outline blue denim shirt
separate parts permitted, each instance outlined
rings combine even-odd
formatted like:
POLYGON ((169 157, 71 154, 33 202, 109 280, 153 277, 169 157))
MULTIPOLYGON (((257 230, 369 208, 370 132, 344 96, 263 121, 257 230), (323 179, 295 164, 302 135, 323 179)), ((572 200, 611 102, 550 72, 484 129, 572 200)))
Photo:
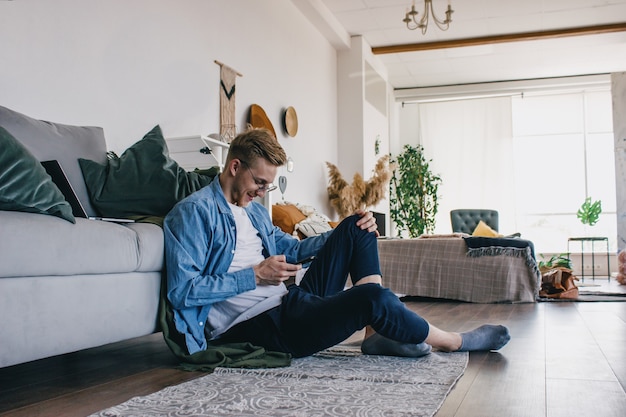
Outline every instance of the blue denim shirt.
MULTIPOLYGON (((176 329, 185 337, 187 348, 190 354, 207 349, 204 327, 212 304, 256 288, 255 276, 252 267, 227 274, 234 256, 236 237, 236 229, 234 217, 223 193, 217 176, 211 184, 194 193, 177 204, 166 217, 164 222, 165 254, 167 277, 167 297, 172 307, 176 329)), ((294 263, 299 259, 316 254, 325 242, 330 232, 300 241, 273 225, 266 208, 259 203, 253 202, 245 208, 250 220, 259 233, 266 257, 281 254, 285 254, 287 262, 294 263)))

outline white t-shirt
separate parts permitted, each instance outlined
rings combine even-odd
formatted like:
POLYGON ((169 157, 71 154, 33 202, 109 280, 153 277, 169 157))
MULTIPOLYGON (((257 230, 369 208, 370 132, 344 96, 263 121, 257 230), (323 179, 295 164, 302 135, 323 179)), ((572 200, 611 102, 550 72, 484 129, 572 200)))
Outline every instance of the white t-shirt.
MULTIPOLYGON (((280 304, 282 296, 288 292, 283 283, 277 286, 269 285, 261 285, 252 290, 248 291, 212 305, 208 315, 206 332, 210 339, 214 339, 234 325, 251 318, 280 304)), ((255 266, 264 260, 262 241, 247 214, 244 208, 229 203, 235 219, 236 229, 236 243, 234 257, 228 272, 233 272, 255 266)))

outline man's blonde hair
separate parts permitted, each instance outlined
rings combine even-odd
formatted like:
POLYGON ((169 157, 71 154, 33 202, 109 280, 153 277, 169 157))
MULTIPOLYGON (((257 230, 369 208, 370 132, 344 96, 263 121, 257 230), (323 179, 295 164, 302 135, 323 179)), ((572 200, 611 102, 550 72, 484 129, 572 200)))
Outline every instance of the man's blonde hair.
POLYGON ((230 144, 227 160, 227 163, 234 159, 239 159, 250 165, 254 165, 258 158, 262 158, 272 165, 277 166, 283 166, 287 161, 287 157, 284 150, 270 131, 264 128, 250 128, 237 136, 230 144))

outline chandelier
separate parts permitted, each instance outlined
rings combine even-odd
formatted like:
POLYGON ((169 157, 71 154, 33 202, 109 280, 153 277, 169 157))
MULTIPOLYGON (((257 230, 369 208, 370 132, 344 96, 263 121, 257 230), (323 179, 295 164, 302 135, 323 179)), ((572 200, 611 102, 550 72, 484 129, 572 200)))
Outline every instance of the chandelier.
POLYGON ((451 15, 454 12, 451 7, 450 0, 448 2, 447 10, 445 12, 446 17, 443 21, 437 17, 433 9, 432 0, 425 0, 424 9, 421 19, 415 20, 418 13, 415 9, 415 1, 413 0, 411 10, 406 12, 405 17, 403 20, 409 30, 421 29, 422 34, 425 34, 428 28, 429 21, 431 14, 433 20, 438 28, 445 32, 449 28, 449 24, 452 22, 451 15))

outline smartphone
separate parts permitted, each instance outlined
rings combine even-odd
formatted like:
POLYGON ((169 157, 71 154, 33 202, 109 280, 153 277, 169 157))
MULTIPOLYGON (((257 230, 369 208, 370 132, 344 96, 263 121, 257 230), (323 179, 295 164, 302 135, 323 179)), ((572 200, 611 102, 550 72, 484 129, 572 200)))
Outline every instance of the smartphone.
POLYGON ((312 262, 315 258, 315 256, 310 256, 310 257, 300 260, 297 261, 296 264, 303 264, 312 262))

